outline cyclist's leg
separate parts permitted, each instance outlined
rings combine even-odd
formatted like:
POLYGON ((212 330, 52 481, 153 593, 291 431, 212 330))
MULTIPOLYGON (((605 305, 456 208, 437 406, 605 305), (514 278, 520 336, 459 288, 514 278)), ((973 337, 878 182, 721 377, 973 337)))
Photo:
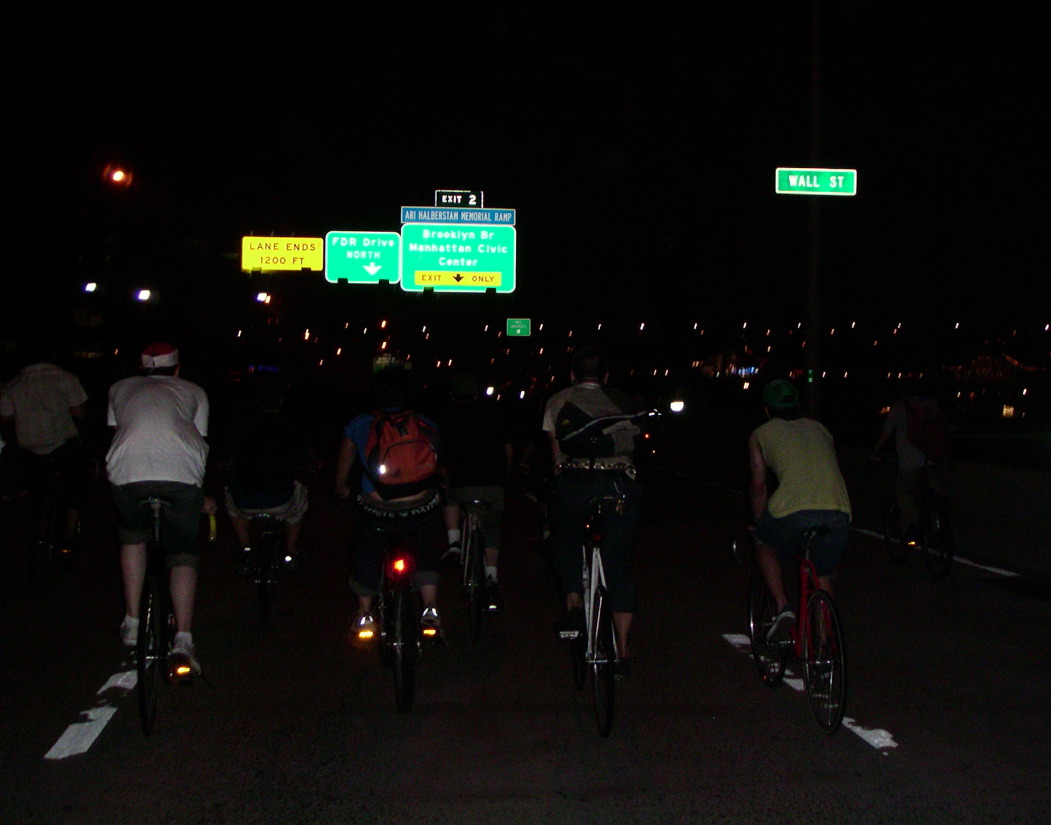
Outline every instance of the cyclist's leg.
POLYGON ((152 532, 152 517, 149 511, 137 502, 150 495, 150 485, 141 482, 118 486, 114 485, 111 489, 118 514, 118 538, 121 544, 120 561, 124 591, 126 617, 138 618, 142 588, 147 564, 146 543, 152 532))
POLYGON ((283 508, 278 518, 285 522, 286 551, 289 556, 294 559, 298 553, 298 542, 301 534, 303 522, 309 504, 308 499, 308 493, 305 486, 297 480, 295 484, 293 496, 286 508, 283 508))
POLYGON ((126 609, 126 615, 132 618, 138 618, 141 595, 147 564, 146 543, 141 543, 121 544, 120 559, 126 609))
POLYGON ((498 485, 481 488, 480 498, 490 505, 482 514, 482 527, 485 538, 485 562, 487 578, 493 579, 497 578, 497 574, 502 537, 501 529, 505 505, 505 496, 504 489, 498 485))
POLYGON ((849 536, 850 515, 834 511, 821 511, 819 518, 821 522, 829 526, 829 531, 814 537, 809 554, 818 574, 820 587, 833 596, 833 574, 846 548, 849 536))
POLYGON ((782 559, 794 558, 797 554, 802 530, 807 525, 799 524, 794 514, 781 518, 774 518, 766 510, 758 520, 754 533, 756 562, 769 591, 774 599, 778 612, 790 606, 784 582, 782 559))
POLYGON ((167 561, 172 607, 176 621, 176 632, 189 634, 192 630, 193 611, 197 582, 197 569, 198 561, 197 536, 204 493, 201 488, 191 484, 166 483, 158 486, 159 495, 172 503, 162 511, 161 541, 167 561))
POLYGON ((581 548, 585 539, 585 524, 588 517, 590 500, 599 493, 596 484, 582 474, 565 472, 553 480, 550 508, 551 542, 552 559, 567 611, 582 608, 582 559, 581 548))
POLYGON ((602 494, 623 496, 623 502, 619 510, 608 509, 604 514, 602 529, 603 567, 620 658, 627 659, 631 655, 628 638, 638 600, 632 567, 632 555, 638 533, 641 513, 641 490, 637 482, 624 477, 614 482, 604 477, 602 494))
POLYGON ((438 586, 438 566, 445 547, 443 530, 444 524, 442 510, 439 506, 407 519, 403 531, 413 551, 416 560, 417 568, 415 579, 423 606, 429 624, 438 624, 436 603, 438 586))
POLYGON ((901 519, 900 525, 903 532, 910 528, 917 528, 919 521, 919 480, 922 473, 922 468, 915 468, 911 469, 899 468, 895 483, 895 493, 899 508, 901 519))
POLYGON ((365 511, 358 511, 359 526, 351 546, 351 566, 350 587, 357 600, 357 609, 359 618, 371 613, 373 601, 380 585, 380 574, 387 537, 386 524, 365 511))

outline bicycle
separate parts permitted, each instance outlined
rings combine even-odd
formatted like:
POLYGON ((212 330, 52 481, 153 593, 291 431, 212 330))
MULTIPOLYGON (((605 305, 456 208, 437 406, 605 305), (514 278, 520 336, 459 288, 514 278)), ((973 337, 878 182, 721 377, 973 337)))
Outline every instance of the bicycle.
MULTIPOLYGON (((171 506, 171 502, 158 496, 150 496, 137 502, 139 506, 150 508, 152 519, 151 537, 147 543, 147 565, 139 605, 139 624, 135 647, 136 670, 137 674, 136 689, 141 723, 144 735, 149 737, 153 731, 156 715, 157 692, 162 679, 181 685, 192 685, 194 673, 188 662, 171 658, 170 654, 176 631, 175 618, 168 585, 168 574, 161 542, 161 515, 163 508, 171 506)), ((215 516, 209 513, 209 539, 214 540, 216 533, 215 516)))
POLYGON ((71 544, 65 540, 63 516, 66 510, 63 506, 62 471, 56 463, 48 462, 47 478, 29 493, 30 502, 31 530, 29 554, 31 579, 37 592, 46 590, 57 564, 71 562, 73 553, 71 544))
POLYGON ((766 638, 778 612, 777 606, 757 565, 753 571, 749 586, 749 633, 753 657, 761 679, 770 687, 776 687, 782 682, 789 656, 802 663, 805 690, 813 717, 821 729, 831 735, 839 728, 845 709, 847 686, 847 662, 840 618, 832 595, 821 588, 814 564, 809 558, 811 543, 815 537, 828 531, 828 527, 821 525, 803 530, 803 551, 799 557, 799 593, 796 623, 791 632, 790 641, 783 643, 772 643, 766 638))
POLYGON ((258 540, 253 547, 252 552, 254 582, 257 586, 260 617, 264 623, 271 619, 276 593, 277 580, 281 562, 280 550, 283 545, 283 524, 268 513, 258 513, 251 516, 251 521, 258 529, 258 540))
POLYGON ((422 639, 437 638, 437 628, 429 627, 420 628, 420 613, 414 591, 413 580, 416 561, 395 532, 389 538, 381 570, 381 581, 375 602, 380 629, 379 652, 382 664, 393 669, 396 707, 399 712, 409 712, 414 701, 416 665, 422 652, 422 639))
POLYGON ((477 640, 480 636, 484 615, 492 609, 486 598, 485 553, 485 538, 481 521, 482 512, 491 505, 486 501, 472 500, 462 504, 461 523, 461 569, 463 590, 468 613, 468 628, 471 639, 477 640))
POLYGON ((593 707, 600 736, 607 737, 611 733, 614 710, 615 674, 618 656, 616 636, 607 594, 601 551, 602 542, 601 525, 603 516, 613 512, 619 513, 623 507, 624 497, 607 495, 597 497, 590 502, 585 542, 582 546, 583 562, 582 576, 584 599, 585 634, 569 641, 575 687, 581 691, 591 674, 593 707))
POLYGON ((906 561, 912 548, 918 547, 928 573, 934 578, 939 579, 947 576, 954 560, 954 542, 945 500, 935 491, 930 482, 929 466, 923 468, 917 479, 917 509, 919 521, 914 535, 904 536, 900 525, 901 511, 895 494, 890 495, 884 511, 883 540, 889 556, 900 565, 906 561))

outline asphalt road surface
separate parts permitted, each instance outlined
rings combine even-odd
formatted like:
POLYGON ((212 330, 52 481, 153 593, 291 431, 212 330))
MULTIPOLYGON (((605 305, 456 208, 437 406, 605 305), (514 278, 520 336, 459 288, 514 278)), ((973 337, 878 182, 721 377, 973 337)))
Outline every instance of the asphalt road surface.
POLYGON ((618 685, 613 733, 607 740, 597 735, 588 694, 573 689, 567 650, 551 634, 560 608, 532 502, 515 496, 509 511, 502 580, 509 607, 470 642, 452 574, 440 598, 448 639, 444 648, 428 650, 419 670, 415 707, 406 715, 395 711, 392 678, 373 651, 355 651, 346 642, 349 509, 317 484, 304 540, 310 562, 281 581, 272 625, 261 625, 250 583, 235 574, 229 525, 204 556, 194 634, 206 676, 188 689, 164 686, 154 736, 144 739, 116 630, 122 614, 116 543, 104 489, 84 519, 84 552, 42 595, 31 590, 11 508, 2 516, 4 717, 0 725, 0 822, 7 823, 650 823, 1046 823, 1051 821, 1051 603, 992 571, 958 563, 944 582, 930 579, 917 559, 896 567, 869 534, 857 532, 836 584, 849 653, 848 726, 827 737, 811 719, 804 695, 787 684, 772 690, 761 684, 748 652, 745 601, 749 567, 732 561, 728 542, 745 518, 741 491, 698 474, 651 479, 637 570, 644 602, 635 627, 633 676, 618 685))

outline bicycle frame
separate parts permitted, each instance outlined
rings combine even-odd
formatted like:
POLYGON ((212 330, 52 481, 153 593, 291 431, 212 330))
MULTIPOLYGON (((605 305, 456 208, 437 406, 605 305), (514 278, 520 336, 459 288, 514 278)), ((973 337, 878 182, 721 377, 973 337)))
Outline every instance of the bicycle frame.
MULTIPOLYGON (((600 588, 606 591, 606 583, 601 554, 602 535, 601 530, 601 518, 606 506, 620 507, 622 501, 620 497, 604 496, 592 502, 587 527, 587 537, 582 549, 582 579, 584 595, 584 605, 585 624, 587 631, 587 663, 593 665, 596 661, 596 637, 598 626, 597 617, 592 614, 595 598, 600 588)), ((614 649, 614 660, 620 652, 614 649)))
POLYGON ((799 558, 799 591, 797 621, 791 632, 793 656, 801 661, 803 657, 803 643, 808 627, 808 614, 807 605, 812 594, 817 590, 822 589, 814 564, 809 558, 809 541, 804 552, 799 558))

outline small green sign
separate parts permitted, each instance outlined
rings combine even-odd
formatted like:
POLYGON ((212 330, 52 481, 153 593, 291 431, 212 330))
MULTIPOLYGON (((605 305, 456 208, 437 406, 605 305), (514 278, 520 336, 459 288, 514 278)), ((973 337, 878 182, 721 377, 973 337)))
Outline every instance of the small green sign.
POLYGON ((853 169, 799 168, 777 168, 775 175, 775 193, 782 194, 852 196, 856 194, 857 172, 853 169))
POLYGON ((509 337, 522 337, 531 335, 531 319, 509 318, 506 323, 506 335, 509 337))

